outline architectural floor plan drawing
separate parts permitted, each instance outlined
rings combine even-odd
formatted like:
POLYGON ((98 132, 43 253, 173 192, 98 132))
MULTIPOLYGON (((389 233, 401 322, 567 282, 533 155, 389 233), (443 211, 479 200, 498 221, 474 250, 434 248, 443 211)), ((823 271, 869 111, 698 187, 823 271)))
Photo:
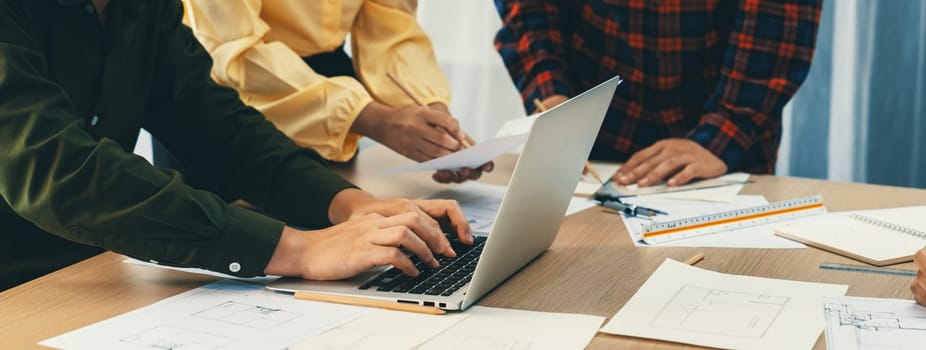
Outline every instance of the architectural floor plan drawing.
POLYGON ((285 349, 307 337, 319 334, 342 325, 363 315, 368 311, 358 307, 298 300, 289 295, 270 292, 261 285, 227 280, 209 284, 163 300, 142 308, 42 341, 41 345, 68 350, 224 350, 285 349))
POLYGON ((219 349, 233 341, 232 339, 212 334, 166 326, 161 326, 146 330, 121 339, 121 342, 146 348, 166 350, 212 350, 219 349))
POLYGON ((762 338, 767 332, 790 299, 789 297, 762 295, 764 294, 735 292, 689 285, 684 285, 653 319, 650 324, 655 327, 741 337, 762 338))
POLYGON ((823 314, 820 310, 821 300, 825 297, 843 296, 848 287, 844 285, 833 285, 727 274, 697 268, 668 258, 638 290, 635 294, 600 331, 605 333, 670 341, 719 348, 752 349, 812 349, 825 325, 823 314))
POLYGON ((221 304, 208 308, 193 315, 194 317, 228 323, 236 325, 259 329, 268 329, 281 326, 284 324, 300 317, 301 315, 280 309, 242 303, 234 301, 228 301, 221 304))
POLYGON ((827 323, 826 340, 828 349, 922 349, 926 344, 926 310, 909 300, 848 297, 825 299, 823 306, 827 323))
MULTIPOLYGON (((542 348, 538 345, 527 339, 521 339, 509 337, 498 337, 470 335, 453 335, 440 339, 440 348, 447 350, 464 350, 471 349, 494 350, 530 350, 542 348)), ((424 347, 426 349, 433 346, 429 344, 424 347)))

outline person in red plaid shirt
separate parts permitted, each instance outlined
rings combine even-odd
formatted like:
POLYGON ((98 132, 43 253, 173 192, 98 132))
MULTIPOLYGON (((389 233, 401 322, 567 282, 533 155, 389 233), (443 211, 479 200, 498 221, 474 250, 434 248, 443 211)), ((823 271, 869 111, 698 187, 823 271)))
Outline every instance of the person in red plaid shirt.
POLYGON ((626 82, 618 88, 591 155, 591 159, 627 161, 612 178, 619 183, 646 186, 665 181, 671 186, 684 184, 695 178, 708 178, 734 171, 773 173, 782 131, 781 115, 783 107, 807 76, 813 54, 822 0, 494 0, 504 23, 495 40, 496 47, 521 95, 527 112, 535 112, 534 100, 538 99, 549 108, 616 75, 621 75, 626 82))

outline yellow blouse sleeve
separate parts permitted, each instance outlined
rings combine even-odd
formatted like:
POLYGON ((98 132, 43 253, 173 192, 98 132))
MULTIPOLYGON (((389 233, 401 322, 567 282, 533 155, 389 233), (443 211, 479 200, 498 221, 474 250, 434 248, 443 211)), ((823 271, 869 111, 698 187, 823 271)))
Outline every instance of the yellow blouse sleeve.
POLYGON ((358 76, 374 99, 391 107, 407 106, 415 103, 409 98, 388 79, 385 73, 390 72, 400 78, 419 99, 428 104, 438 102, 449 106, 450 94, 449 84, 439 67, 430 41, 416 21, 415 13, 417 6, 417 0, 365 0, 358 13, 352 32, 352 50, 354 66, 358 76))
POLYGON ((373 100, 359 82, 349 77, 325 77, 313 71, 296 52, 280 42, 268 42, 264 39, 271 29, 260 17, 261 0, 185 0, 188 13, 187 20, 197 38, 210 53, 214 61, 212 75, 218 83, 236 89, 244 102, 259 110, 282 131, 301 146, 314 149, 327 159, 337 161, 347 161, 355 154, 360 136, 349 132, 351 125, 364 107, 373 100))

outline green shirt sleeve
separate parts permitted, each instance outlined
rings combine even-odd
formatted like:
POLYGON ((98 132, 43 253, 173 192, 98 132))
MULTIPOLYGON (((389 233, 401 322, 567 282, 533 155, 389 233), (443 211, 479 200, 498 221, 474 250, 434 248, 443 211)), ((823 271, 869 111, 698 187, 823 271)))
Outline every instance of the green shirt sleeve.
POLYGON ((168 1, 160 42, 159 71, 154 75, 161 78, 156 82, 157 90, 163 93, 156 100, 170 103, 158 103, 159 109, 145 127, 175 155, 188 171, 191 182, 219 195, 227 201, 243 199, 258 207, 261 212, 299 227, 318 228, 330 226, 328 207, 333 197, 342 190, 354 186, 330 170, 322 157, 312 150, 300 148, 257 111, 242 104, 236 91, 216 84, 210 76, 212 60, 193 35, 189 28, 181 24, 182 7, 168 1))
MULTIPOLYGON (((305 222, 320 225, 326 223, 329 198, 350 184, 330 173, 309 154, 295 147, 252 110, 235 103, 222 104, 228 94, 212 87, 205 73, 198 77, 199 66, 208 65, 208 58, 199 58, 193 45, 183 45, 186 36, 180 28, 166 29, 177 36, 164 36, 165 54, 162 74, 173 74, 171 89, 158 104, 165 111, 187 111, 181 116, 191 120, 172 136, 176 145, 192 147, 183 151, 195 154, 203 177, 215 179, 215 188, 198 189, 187 185, 175 171, 157 169, 107 138, 97 140, 84 130, 67 94, 47 76, 44 57, 8 11, 0 11, 0 151, 0 195, 16 213, 45 231, 81 243, 93 245, 141 258, 174 265, 199 267, 240 276, 261 275, 279 240, 284 222, 228 204, 209 190, 238 195, 271 211, 304 218, 305 222), (291 202, 270 203, 281 197, 291 202), (284 186, 294 186, 290 192, 284 186)), ((175 122, 166 122, 164 126, 182 126, 175 122)))

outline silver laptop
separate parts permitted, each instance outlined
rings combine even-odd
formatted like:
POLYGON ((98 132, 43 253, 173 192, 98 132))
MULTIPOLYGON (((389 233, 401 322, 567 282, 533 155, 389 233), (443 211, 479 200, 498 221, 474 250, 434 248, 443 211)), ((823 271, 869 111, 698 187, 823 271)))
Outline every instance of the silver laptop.
POLYGON ((558 231, 583 168, 620 79, 616 77, 544 113, 537 118, 513 172, 490 233, 476 233, 476 242, 470 247, 450 238, 458 257, 454 259, 437 256, 441 265, 438 269, 429 269, 415 256, 411 257, 422 273, 413 279, 390 267, 382 267, 368 271, 350 279, 337 281, 309 281, 298 279, 281 279, 268 285, 268 289, 286 292, 305 291, 439 307, 446 310, 464 310, 551 246, 558 231))

